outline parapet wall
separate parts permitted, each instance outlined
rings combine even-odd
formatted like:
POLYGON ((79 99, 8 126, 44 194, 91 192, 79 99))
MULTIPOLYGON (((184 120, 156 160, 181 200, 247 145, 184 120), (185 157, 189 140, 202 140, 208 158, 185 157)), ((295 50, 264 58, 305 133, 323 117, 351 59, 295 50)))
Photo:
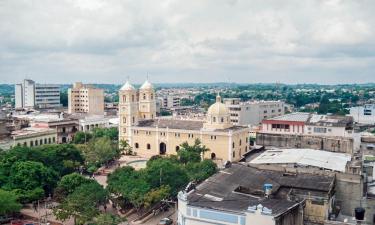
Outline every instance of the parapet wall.
POLYGON ((265 133, 257 133, 256 137, 256 141, 257 145, 270 146, 278 147, 283 148, 306 148, 336 152, 346 153, 353 154, 354 142, 353 138, 343 137, 328 137, 322 136, 300 135, 283 134, 265 133))

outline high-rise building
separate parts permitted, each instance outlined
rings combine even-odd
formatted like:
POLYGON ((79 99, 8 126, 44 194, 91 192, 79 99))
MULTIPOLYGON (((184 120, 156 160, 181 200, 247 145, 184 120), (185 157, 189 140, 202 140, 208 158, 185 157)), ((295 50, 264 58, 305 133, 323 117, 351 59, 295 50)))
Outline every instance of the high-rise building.
POLYGON ((57 107, 61 106, 60 101, 60 89, 59 85, 47 84, 37 84, 32 80, 26 79, 21 83, 15 85, 15 108, 50 108, 57 107))
POLYGON ((38 108, 50 108, 59 107, 61 106, 60 101, 60 87, 59 85, 47 84, 36 84, 35 89, 35 104, 36 104, 38 108))
POLYGON ((89 85, 85 85, 80 82, 75 82, 73 87, 68 90, 68 113, 82 113, 94 115, 104 115, 104 90, 89 85))

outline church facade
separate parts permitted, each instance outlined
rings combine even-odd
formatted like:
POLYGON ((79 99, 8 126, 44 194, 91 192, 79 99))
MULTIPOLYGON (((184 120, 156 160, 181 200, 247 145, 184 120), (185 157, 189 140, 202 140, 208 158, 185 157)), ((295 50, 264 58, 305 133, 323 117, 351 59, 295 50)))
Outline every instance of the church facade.
POLYGON ((156 98, 154 89, 151 83, 147 81, 137 90, 127 81, 119 91, 119 115, 120 119, 119 128, 119 140, 127 140, 132 147, 134 152, 141 156, 149 157, 156 155, 166 155, 177 154, 181 144, 185 141, 192 145, 197 138, 210 150, 204 154, 204 158, 211 158, 220 161, 237 161, 241 159, 243 154, 247 152, 249 148, 248 134, 249 130, 247 127, 239 126, 234 126, 230 121, 230 114, 228 109, 221 101, 221 97, 217 96, 216 102, 208 108, 206 121, 166 119, 156 117, 156 98))

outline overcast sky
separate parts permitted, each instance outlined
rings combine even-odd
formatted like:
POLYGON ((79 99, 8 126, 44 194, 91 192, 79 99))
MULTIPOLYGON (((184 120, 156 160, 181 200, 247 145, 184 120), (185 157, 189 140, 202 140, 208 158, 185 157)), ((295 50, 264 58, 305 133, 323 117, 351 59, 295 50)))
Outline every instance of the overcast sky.
POLYGON ((375 82, 375 0, 369 0, 176 0, 128 0, 0 0, 0 83, 18 83, 24 78, 30 78, 40 83, 70 83, 76 81, 96 83, 124 83, 129 75, 131 82, 139 83, 146 79, 147 73, 152 82, 233 82, 248 83, 261 82, 308 83, 356 83, 375 82))

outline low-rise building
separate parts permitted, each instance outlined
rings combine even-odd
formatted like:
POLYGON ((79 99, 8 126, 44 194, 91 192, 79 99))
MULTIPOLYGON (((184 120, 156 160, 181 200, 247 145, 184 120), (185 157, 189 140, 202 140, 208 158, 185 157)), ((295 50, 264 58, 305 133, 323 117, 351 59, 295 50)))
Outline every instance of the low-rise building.
POLYGON ((354 149, 359 148, 359 140, 358 135, 354 135, 353 128, 353 121, 351 117, 345 116, 336 116, 320 115, 308 113, 297 112, 265 120, 262 121, 262 128, 256 135, 256 142, 258 145, 279 147, 286 148, 308 148, 346 153, 353 153, 354 149))
POLYGON ((31 124, 32 127, 39 128, 48 128, 55 129, 57 133, 57 136, 56 143, 60 144, 63 143, 68 143, 72 141, 74 137, 74 134, 78 131, 79 125, 79 123, 77 119, 65 118, 57 118, 59 119, 38 120, 33 121, 31 124))
POLYGON ((8 149, 15 146, 25 146, 32 147, 47 144, 51 144, 56 143, 57 137, 57 133, 55 129, 45 128, 39 128, 27 127, 29 128, 20 129, 22 130, 13 131, 11 135, 11 139, 7 140, 7 141, 0 144, 0 148, 4 149, 8 149))
POLYGON ((226 104, 230 112, 230 118, 232 123, 236 125, 245 125, 243 126, 252 125, 259 125, 262 121, 262 120, 278 116, 284 115, 285 111, 284 102, 280 101, 257 101, 241 102, 239 98, 228 98, 224 100, 224 104, 226 104))
POLYGON ((179 96, 171 95, 165 95, 167 96, 162 96, 158 97, 158 99, 160 103, 160 107, 162 108, 169 109, 175 107, 179 107, 180 105, 180 100, 181 100, 179 96))
POLYGON ((359 106, 350 108, 350 113, 349 115, 353 117, 353 118, 356 123, 365 124, 369 124, 374 125, 375 123, 375 104, 367 104, 363 106, 359 106))
POLYGON ((314 223, 321 223, 327 218, 334 205, 334 176, 328 176, 308 174, 290 174, 279 171, 261 170, 251 167, 239 164, 233 164, 228 168, 224 169, 206 180, 195 188, 190 189, 183 191, 178 194, 178 224, 183 225, 206 225, 218 224, 241 225, 302 225, 306 221, 314 223))

